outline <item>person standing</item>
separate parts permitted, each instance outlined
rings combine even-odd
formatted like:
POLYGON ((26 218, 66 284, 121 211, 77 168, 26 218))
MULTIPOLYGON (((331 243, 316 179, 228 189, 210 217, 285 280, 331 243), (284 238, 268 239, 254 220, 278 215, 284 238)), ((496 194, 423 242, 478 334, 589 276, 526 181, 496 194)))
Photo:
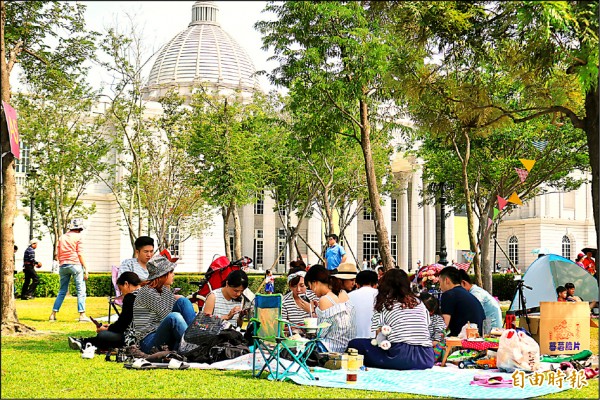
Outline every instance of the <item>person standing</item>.
POLYGON ((24 282, 21 293, 21 299, 24 300, 34 299, 35 291, 39 282, 39 278, 35 270, 36 268, 40 268, 42 266, 41 262, 35 261, 35 250, 38 244, 38 239, 32 239, 28 247, 24 253, 23 269, 25 275, 24 282))
POLYGON ((64 234, 59 238, 57 251, 59 263, 60 287, 58 295, 54 303, 52 312, 49 318, 50 321, 56 321, 56 314, 60 309, 66 295, 71 278, 74 277, 77 294, 77 304, 80 322, 92 322, 85 314, 86 286, 85 282, 89 277, 83 253, 82 237, 81 233, 84 228, 82 219, 76 218, 72 219, 68 227, 68 232, 64 234))
POLYGON ((135 257, 133 258, 123 260, 119 268, 118 276, 120 276, 127 271, 136 273, 142 282, 143 281, 147 280, 149 275, 147 267, 147 263, 152 257, 154 253, 154 239, 147 236, 140 236, 134 241, 135 253, 135 257))
POLYGON ((362 267, 362 269, 363 271, 370 270, 369 265, 369 261, 365 258, 367 257, 363 258, 362 267))
POLYGON ((337 269, 340 263, 344 263, 346 260, 346 253, 343 247, 338 244, 338 236, 335 234, 331 234, 327 236, 328 246, 325 256, 325 265, 328 270, 332 270, 337 269))

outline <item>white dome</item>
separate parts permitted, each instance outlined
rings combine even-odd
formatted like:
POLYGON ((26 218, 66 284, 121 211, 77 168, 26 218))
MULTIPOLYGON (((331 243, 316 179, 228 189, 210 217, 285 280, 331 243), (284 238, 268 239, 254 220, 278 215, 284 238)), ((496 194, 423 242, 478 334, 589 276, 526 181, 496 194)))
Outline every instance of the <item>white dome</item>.
MULTIPOLYGON (((197 1, 192 8, 192 20, 187 29, 178 34, 174 38, 161 48, 152 68, 149 77, 146 91, 151 99, 156 99, 165 92, 165 88, 175 86, 180 88, 189 87, 203 83, 208 83, 212 86, 227 89, 239 89, 246 92, 251 92, 258 89, 259 85, 255 75, 255 68, 250 58, 244 49, 228 34, 220 26, 217 20, 218 8, 214 2, 202 1, 197 1)), ((186 92, 180 89, 180 94, 187 94, 192 92, 186 92)))

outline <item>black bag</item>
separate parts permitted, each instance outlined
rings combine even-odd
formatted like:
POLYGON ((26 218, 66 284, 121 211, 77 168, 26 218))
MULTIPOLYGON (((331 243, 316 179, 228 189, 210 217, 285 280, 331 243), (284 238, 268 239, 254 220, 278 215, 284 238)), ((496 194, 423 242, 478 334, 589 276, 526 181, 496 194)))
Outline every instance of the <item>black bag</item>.
POLYGON ((215 362, 225 360, 233 359, 249 353, 250 353, 249 347, 244 344, 233 345, 229 343, 225 343, 221 345, 214 346, 210 349, 209 354, 211 362, 215 362))
MULTIPOLYGON (((203 342, 196 344, 187 342, 183 337, 178 350, 179 354, 186 357, 189 362, 210 363, 226 359, 225 355, 233 355, 237 356, 248 353, 241 353, 237 350, 217 350, 211 351, 215 347, 228 347, 225 345, 236 347, 244 344, 244 338, 240 333, 232 329, 224 329, 217 335, 207 335, 203 337, 203 342), (220 359, 214 359, 214 357, 224 357, 220 359)), ((249 354, 249 350, 246 346, 247 351, 249 354)))
POLYGON ((189 325, 184 334, 184 338, 185 342, 193 344, 201 344, 206 341, 206 339, 217 335, 230 324, 227 322, 215 316, 209 316, 200 311, 196 316, 193 322, 189 325))

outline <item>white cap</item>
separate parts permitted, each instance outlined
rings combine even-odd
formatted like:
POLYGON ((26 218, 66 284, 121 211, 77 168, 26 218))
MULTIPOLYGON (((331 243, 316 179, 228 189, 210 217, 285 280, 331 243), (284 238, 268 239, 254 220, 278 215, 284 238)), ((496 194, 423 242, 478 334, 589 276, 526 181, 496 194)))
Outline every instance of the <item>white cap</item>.
POLYGON ((33 239, 29 241, 30 245, 37 244, 38 242, 38 240, 37 239, 33 239))

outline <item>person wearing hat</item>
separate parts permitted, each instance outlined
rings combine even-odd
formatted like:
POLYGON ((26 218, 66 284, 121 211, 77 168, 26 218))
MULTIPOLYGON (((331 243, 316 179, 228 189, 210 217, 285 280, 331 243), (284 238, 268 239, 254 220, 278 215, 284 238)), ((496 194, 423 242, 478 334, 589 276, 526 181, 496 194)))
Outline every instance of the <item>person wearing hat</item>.
POLYGON ((355 282, 358 270, 355 264, 351 262, 345 262, 340 264, 336 270, 332 272, 332 291, 337 295, 342 297, 342 301, 347 301, 347 294, 354 290, 355 282))
POLYGON ((39 282, 39 278, 34 268, 40 268, 43 264, 35 260, 35 250, 38 244, 38 239, 32 239, 24 254, 23 269, 25 274, 24 283, 22 287, 21 296, 21 300, 28 300, 34 298, 36 288, 39 282))
POLYGON ((83 246, 81 233, 84 228, 82 219, 76 218, 72 219, 68 227, 68 231, 59 238, 57 248, 57 255, 59 263, 60 287, 58 295, 54 303, 52 312, 49 318, 50 321, 55 321, 57 312, 60 310, 68 289, 71 277, 74 277, 77 294, 77 304, 80 322, 92 322, 85 314, 86 290, 86 286, 85 282, 89 277, 83 252, 83 246))
POLYGON ((585 266, 582 261, 584 259, 585 255, 584 253, 579 253, 576 258, 575 263, 583 269, 585 269, 585 266))
POLYGON ((307 289, 304 280, 307 271, 298 266, 290 269, 288 274, 287 281, 290 291, 282 298, 282 319, 297 325, 303 324, 305 318, 311 318, 316 316, 314 311, 318 303, 317 296, 311 291, 307 289))
POLYGON ((193 321, 196 315, 192 304, 187 298, 174 294, 171 288, 174 278, 174 269, 176 265, 163 256, 158 256, 147 262, 148 280, 142 282, 133 306, 132 334, 128 335, 135 343, 139 345, 142 352, 150 354, 153 347, 159 348, 166 343, 170 350, 176 350, 186 329, 193 321))

